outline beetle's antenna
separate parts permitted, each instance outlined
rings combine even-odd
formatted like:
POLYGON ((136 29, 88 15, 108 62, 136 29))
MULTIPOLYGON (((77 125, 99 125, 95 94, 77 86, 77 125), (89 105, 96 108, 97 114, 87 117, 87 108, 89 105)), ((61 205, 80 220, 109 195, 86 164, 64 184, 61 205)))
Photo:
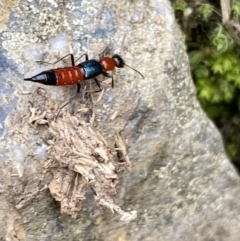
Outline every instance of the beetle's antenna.
POLYGON ((142 74, 137 70, 130 66, 125 63, 124 64, 124 65, 130 68, 136 72, 144 79, 146 78, 142 75, 144 74, 142 74))

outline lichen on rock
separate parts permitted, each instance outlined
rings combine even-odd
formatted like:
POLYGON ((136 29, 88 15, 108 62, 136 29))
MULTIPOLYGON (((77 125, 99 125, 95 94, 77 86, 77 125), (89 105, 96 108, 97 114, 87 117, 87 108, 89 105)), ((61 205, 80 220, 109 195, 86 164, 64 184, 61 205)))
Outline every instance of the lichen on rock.
POLYGON ((61 118, 51 122, 49 130, 53 138, 49 143, 48 153, 50 158, 47 167, 52 169, 54 176, 49 186, 50 192, 55 199, 61 203, 61 212, 69 214, 74 218, 76 218, 79 211, 81 211, 83 207, 82 203, 85 198, 85 192, 88 187, 90 187, 94 193, 95 199, 96 202, 101 209, 109 209, 113 212, 115 211, 122 215, 122 221, 130 221, 136 217, 136 211, 129 213, 122 211, 121 208, 115 205, 111 197, 117 194, 115 188, 118 182, 118 178, 119 172, 122 168, 122 163, 118 164, 114 159, 114 150, 106 145, 106 141, 102 141, 103 137, 99 138, 100 133, 95 131, 90 124, 80 120, 76 117, 65 113, 61 118))

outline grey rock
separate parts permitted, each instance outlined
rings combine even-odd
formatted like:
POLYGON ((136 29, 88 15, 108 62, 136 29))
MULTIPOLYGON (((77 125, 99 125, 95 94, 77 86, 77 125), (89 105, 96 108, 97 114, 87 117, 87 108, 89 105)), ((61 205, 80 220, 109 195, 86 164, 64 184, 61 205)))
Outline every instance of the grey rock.
MULTIPOLYGON (((165 0, 147 1, 63 1, 53 0, 39 1, 29 0, 6 3, 0 26, 2 28, 0 52, 1 85, 0 106, 1 135, 0 152, 1 167, 0 174, 0 240, 26 240, 30 241, 63 240, 151 240, 174 241, 172 240, 236 241, 240 240, 240 195, 239 176, 225 155, 221 135, 202 111, 196 98, 196 91, 192 81, 183 37, 175 21, 169 2, 165 0), (72 52, 78 57, 87 50, 90 56, 96 58, 108 46, 110 54, 119 53, 129 65, 140 71, 145 76, 144 80, 135 72, 128 68, 120 69, 115 76, 116 81, 114 90, 106 82, 103 97, 96 105, 96 126, 111 144, 115 132, 124 129, 129 146, 128 152, 132 165, 132 172, 125 172, 120 180, 116 203, 126 210, 138 210, 138 218, 127 225, 119 221, 119 217, 108 212, 101 214, 93 202, 92 196, 87 194, 88 208, 75 220, 59 213, 59 206, 46 191, 24 208, 16 211, 15 206, 23 197, 46 183, 40 170, 47 158, 46 151, 47 146, 44 139, 47 128, 33 128, 27 123, 32 105, 37 104, 41 105, 41 92, 43 88, 50 101, 59 105, 65 101, 76 91, 76 87, 50 87, 22 81, 24 77, 28 77, 52 66, 38 65, 35 60, 54 62, 60 57, 72 52)), ((70 111, 70 106, 63 111, 70 111)))

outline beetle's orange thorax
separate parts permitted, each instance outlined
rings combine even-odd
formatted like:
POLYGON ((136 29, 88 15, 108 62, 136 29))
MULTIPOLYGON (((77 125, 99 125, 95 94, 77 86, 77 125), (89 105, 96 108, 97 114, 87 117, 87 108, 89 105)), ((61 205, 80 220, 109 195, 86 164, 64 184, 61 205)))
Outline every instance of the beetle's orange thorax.
POLYGON ((111 71, 115 69, 116 65, 116 64, 113 58, 108 57, 104 57, 99 60, 99 61, 103 68, 103 71, 111 71))

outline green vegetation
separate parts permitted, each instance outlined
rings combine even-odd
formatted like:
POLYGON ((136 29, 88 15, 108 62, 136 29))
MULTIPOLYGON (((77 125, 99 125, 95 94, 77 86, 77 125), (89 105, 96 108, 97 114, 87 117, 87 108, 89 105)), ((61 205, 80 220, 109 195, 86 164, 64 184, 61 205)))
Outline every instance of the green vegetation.
MULTIPOLYGON (((222 23, 222 19, 220 6, 214 5, 209 2, 204 1, 204 3, 186 1, 182 0, 178 0, 173 4, 176 16, 186 36, 186 41, 193 78, 196 86, 199 100, 203 108, 211 119, 216 123, 222 133, 225 143, 226 150, 230 158, 240 166, 240 48, 236 40, 228 30, 222 23)), ((232 1, 231 14, 236 24, 239 24, 240 12, 240 1, 232 1)), ((235 29, 240 37, 240 30, 235 29)))

